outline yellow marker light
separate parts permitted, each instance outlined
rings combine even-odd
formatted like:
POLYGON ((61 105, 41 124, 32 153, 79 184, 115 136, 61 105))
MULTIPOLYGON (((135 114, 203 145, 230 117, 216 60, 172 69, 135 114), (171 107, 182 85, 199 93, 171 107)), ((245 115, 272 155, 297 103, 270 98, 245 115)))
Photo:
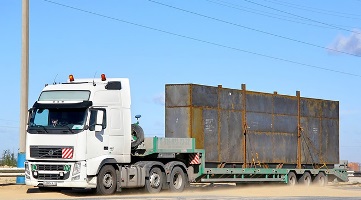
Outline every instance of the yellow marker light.
POLYGON ((70 82, 74 81, 74 77, 71 73, 69 76, 69 78, 70 82))

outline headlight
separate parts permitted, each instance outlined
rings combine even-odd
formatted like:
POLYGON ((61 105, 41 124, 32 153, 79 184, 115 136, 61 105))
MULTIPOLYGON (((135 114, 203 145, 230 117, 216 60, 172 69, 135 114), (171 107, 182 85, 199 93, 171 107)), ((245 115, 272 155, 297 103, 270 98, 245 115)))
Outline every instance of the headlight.
POLYGON ((27 174, 31 174, 30 173, 28 162, 25 162, 24 166, 25 170, 26 175, 27 174))
POLYGON ((81 162, 76 162, 74 165, 73 174, 71 175, 75 176, 79 174, 80 174, 81 170, 81 162))

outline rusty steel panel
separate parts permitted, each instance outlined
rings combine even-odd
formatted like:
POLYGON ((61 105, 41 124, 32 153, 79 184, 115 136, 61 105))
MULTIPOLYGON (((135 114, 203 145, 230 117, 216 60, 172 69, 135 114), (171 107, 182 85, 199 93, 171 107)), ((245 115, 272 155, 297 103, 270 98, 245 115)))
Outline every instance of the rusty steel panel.
POLYGON ((165 90, 165 103, 166 107, 184 106, 188 106, 191 105, 190 87, 192 86, 188 85, 166 85, 165 90))
POLYGON ((242 119, 242 113, 239 111, 227 111, 221 110, 221 117, 220 122, 221 126, 220 135, 220 159, 222 162, 233 163, 241 162, 244 160, 243 155, 243 143, 242 145, 243 137, 242 128, 243 124, 242 119))
POLYGON ((198 133, 204 133, 203 128, 203 108, 201 107, 194 107, 196 108, 192 108, 191 122, 192 124, 191 136, 196 139, 196 148, 199 149, 204 149, 204 135, 198 133))
POLYGON ((339 163, 339 131, 338 133, 339 127, 339 121, 335 119, 323 119, 322 122, 322 129, 324 134, 322 139, 322 143, 326 146, 326 151, 322 151, 324 154, 324 162, 329 163, 339 163))
POLYGON ((290 115, 297 116, 298 114, 298 102, 296 97, 284 96, 279 95, 275 95, 273 98, 274 105, 273 103, 274 114, 290 115))
POLYGON ((302 134, 301 132, 302 152, 302 158, 301 162, 307 164, 317 163, 321 163, 319 158, 320 152, 320 143, 321 125, 320 120, 319 118, 315 118, 307 117, 309 118, 301 117, 301 125, 303 129, 302 134))
POLYGON ((217 110, 213 109, 208 109, 210 110, 203 110, 203 114, 204 132, 204 147, 207 161, 214 162, 219 162, 219 153, 218 146, 219 148, 218 135, 218 124, 219 126, 218 119, 218 114, 217 110))
POLYGON ((322 107, 322 117, 325 118, 339 119, 339 103, 334 101, 325 101, 327 100, 321 102, 323 103, 322 107))
POLYGON ((266 133, 249 131, 247 135, 246 142, 247 140, 247 154, 248 162, 255 163, 255 164, 260 163, 272 163, 274 157, 273 153, 277 147, 274 140, 273 135, 272 133, 266 133))
POLYGON ((273 131, 277 133, 288 133, 297 134, 298 121, 297 116, 292 116, 278 115, 274 115, 273 118, 273 131))
POLYGON ((221 89, 220 92, 220 108, 226 110, 237 110, 239 111, 243 109, 243 105, 242 94, 240 90, 228 89, 221 89))
POLYGON ((273 132, 273 139, 275 147, 274 150, 272 163, 285 163, 292 164, 297 162, 297 133, 279 133, 275 132, 274 134, 273 132))
POLYGON ((272 132, 272 114, 266 113, 259 113, 247 112, 247 119, 248 131, 259 131, 268 132, 272 132))
POLYGON ((322 111, 322 100, 305 98, 301 98, 301 116, 306 117, 321 117, 322 111))
POLYGON ((166 125, 165 129, 166 133, 166 136, 172 138, 186 138, 191 137, 191 128, 190 124, 191 124, 189 119, 191 118, 190 108, 188 107, 179 107, 175 108, 167 108, 165 112, 166 118, 166 125))
POLYGON ((248 91, 247 90, 246 101, 246 108, 247 112, 253 112, 272 113, 273 111, 273 96, 272 94, 260 93, 256 93, 248 91))
POLYGON ((202 148, 206 150, 206 162, 229 163, 254 163, 259 162, 263 164, 297 164, 298 152, 300 156, 301 164, 336 164, 339 160, 339 102, 309 98, 257 92, 241 90, 190 84, 174 85, 166 85, 166 137, 192 137, 196 139, 196 148, 202 148), (298 149, 298 141, 300 141, 300 149, 298 149), (297 137, 300 131, 300 138, 297 137), (242 145, 246 144, 246 148, 242 145))
POLYGON ((217 108, 218 106, 218 88, 216 87, 206 86, 196 85, 192 85, 192 106, 199 106, 206 107, 217 108))

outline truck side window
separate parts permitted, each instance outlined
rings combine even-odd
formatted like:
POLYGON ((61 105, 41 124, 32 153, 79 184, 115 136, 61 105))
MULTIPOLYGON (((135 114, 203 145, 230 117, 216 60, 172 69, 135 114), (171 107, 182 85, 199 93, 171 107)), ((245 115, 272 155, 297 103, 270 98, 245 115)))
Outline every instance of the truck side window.
POLYGON ((106 127, 106 110, 104 109, 91 109, 90 112, 89 129, 90 131, 94 131, 95 129, 96 122, 98 110, 102 110, 104 112, 103 117, 103 121, 102 128, 105 129, 106 127))

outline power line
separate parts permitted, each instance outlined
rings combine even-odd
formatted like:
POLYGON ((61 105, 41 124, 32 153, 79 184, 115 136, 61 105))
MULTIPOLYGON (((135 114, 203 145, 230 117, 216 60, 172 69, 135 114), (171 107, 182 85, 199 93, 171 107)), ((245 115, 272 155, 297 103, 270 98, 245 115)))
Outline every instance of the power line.
POLYGON ((290 60, 283 58, 268 55, 241 49, 234 47, 228 46, 221 44, 208 41, 188 36, 159 29, 139 24, 132 22, 127 21, 113 17, 108 16, 90 11, 89 11, 71 6, 59 3, 48 0, 43 1, 47 2, 60 6, 68 8, 90 14, 109 19, 128 24, 155 31, 175 36, 195 41, 211 45, 241 52, 253 55, 267 58, 294 64, 306 67, 318 69, 331 72, 347 75, 361 78, 361 75, 351 73, 327 68, 314 65, 310 64, 303 63, 296 61, 290 60))
POLYGON ((310 24, 284 18, 282 18, 286 16, 274 14, 272 13, 264 12, 254 9, 249 8, 242 6, 218 0, 218 2, 213 0, 205 0, 211 3, 217 4, 222 6, 234 9, 251 13, 268 17, 286 21, 302 24, 310 26, 320 27, 323 28, 334 29, 333 27, 323 26, 315 24, 310 24), (267 14, 264 13, 269 13, 267 14), (241 8, 242 7, 244 8, 241 8))
MULTIPOLYGON (((338 28, 322 25, 316 24, 312 24, 299 21, 297 21, 285 18, 283 18, 287 16, 282 15, 278 15, 273 13, 265 12, 267 11, 262 11, 255 9, 242 6, 236 4, 223 1, 219 0, 205 0, 207 1, 216 4, 226 7, 234 9, 251 13, 267 17, 295 23, 311 26, 321 28, 334 29, 339 30, 338 28), (269 14, 264 14, 267 13, 269 14)), ((342 25, 334 25, 337 26, 341 27, 356 28, 354 27, 342 25)), ((292 16, 289 16, 295 19, 296 19, 296 17, 292 16)), ((305 20, 297 18, 299 20, 301 20, 305 21, 305 20)))
POLYGON ((298 9, 309 11, 317 13, 326 14, 333 16, 343 17, 347 18, 356 19, 360 19, 361 15, 357 14, 354 14, 335 11, 324 9, 316 8, 307 6, 303 6, 298 4, 292 3, 287 2, 278 0, 263 0, 265 1, 289 7, 292 7, 298 9), (351 16, 356 16, 354 17, 349 17, 351 16), (347 16, 344 15, 349 15, 347 16))
POLYGON ((268 32, 253 28, 242 25, 227 21, 217 18, 205 15, 191 11, 180 8, 171 5, 165 4, 157 1, 151 0, 147 0, 150 2, 177 10, 195 15, 209 19, 223 23, 227 24, 246 29, 260 33, 272 36, 291 41, 307 45, 323 49, 331 51, 339 52, 340 53, 354 56, 359 57, 361 57, 360 55, 355 54, 339 50, 331 48, 325 47, 319 45, 306 42, 296 39, 291 38, 284 36, 268 32))
POLYGON ((252 4, 263 7, 270 9, 287 14, 293 16, 299 17, 299 18, 303 19, 317 23, 332 27, 336 28, 337 29, 346 31, 351 32, 357 34, 361 34, 361 33, 347 29, 337 26, 323 22, 308 18, 288 12, 278 9, 268 6, 258 3, 248 0, 243 0, 245 1, 252 4))

